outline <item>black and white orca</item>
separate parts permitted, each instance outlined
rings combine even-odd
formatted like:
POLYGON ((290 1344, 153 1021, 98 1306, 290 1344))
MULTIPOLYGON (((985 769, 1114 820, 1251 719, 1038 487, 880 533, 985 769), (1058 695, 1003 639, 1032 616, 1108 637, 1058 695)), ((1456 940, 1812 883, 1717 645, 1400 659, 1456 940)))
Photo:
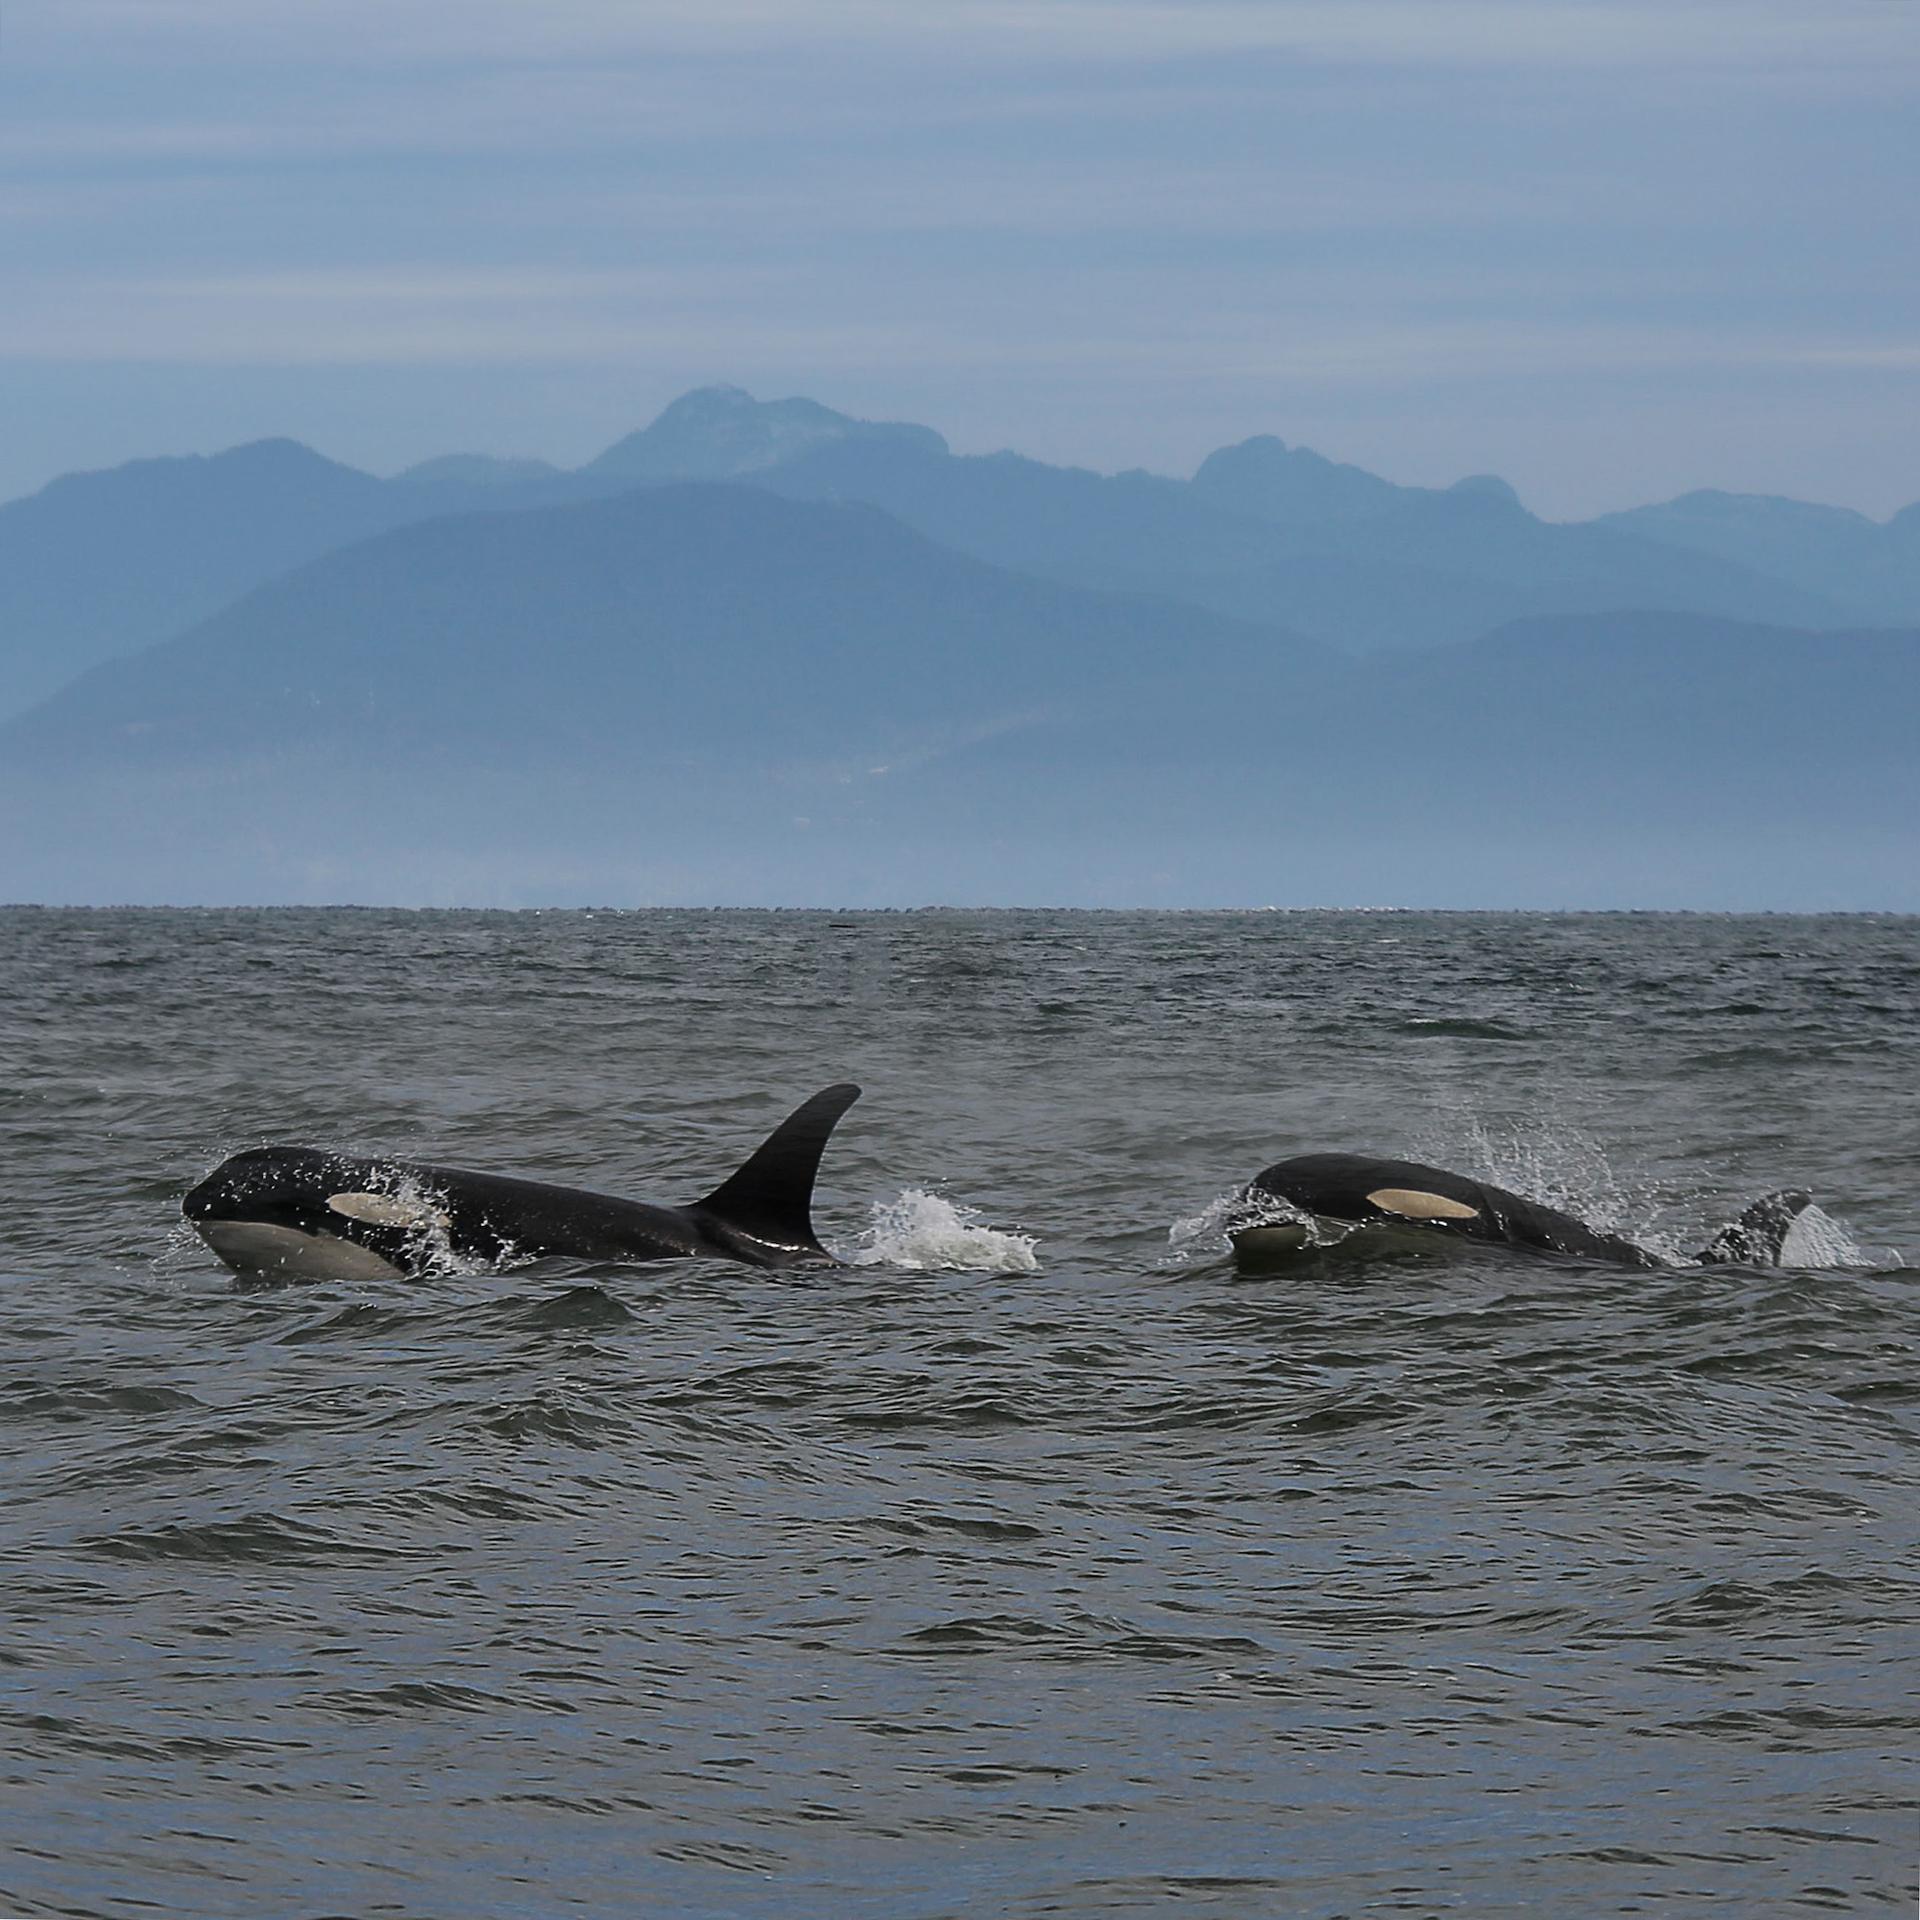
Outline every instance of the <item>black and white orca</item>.
POLYGON ((652 1205, 578 1189, 434 1165, 355 1157, 304 1146, 267 1146, 235 1154, 185 1195, 183 1215, 217 1256, 238 1273, 290 1278, 366 1279, 420 1276, 449 1255, 485 1263, 552 1255, 619 1263, 705 1255, 769 1267, 832 1263, 813 1231, 810 1202, 822 1153, 837 1122, 860 1095, 858 1086, 842 1083, 818 1092, 787 1118, 731 1177, 702 1199, 680 1207, 652 1205))
MULTIPOLYGON (((1675 1263, 1624 1238, 1597 1230, 1573 1216, 1485 1182, 1422 1164, 1341 1152, 1294 1157, 1263 1169, 1240 1194, 1242 1225, 1228 1229, 1237 1254, 1251 1262, 1278 1258, 1324 1242, 1327 1234, 1364 1226, 1409 1247, 1443 1237, 1654 1268, 1675 1263)), ((1781 1191, 1765 1195, 1720 1232, 1686 1264, 1778 1265, 1787 1233, 1811 1200, 1805 1191, 1781 1191)))

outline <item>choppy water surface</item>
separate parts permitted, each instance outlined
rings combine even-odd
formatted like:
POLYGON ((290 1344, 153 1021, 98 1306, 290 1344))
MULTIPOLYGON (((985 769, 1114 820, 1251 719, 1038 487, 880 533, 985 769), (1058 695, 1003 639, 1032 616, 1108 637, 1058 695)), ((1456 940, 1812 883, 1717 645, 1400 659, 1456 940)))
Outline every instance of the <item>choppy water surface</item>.
POLYGON ((0 1435, 6 1471, 0 1911, 105 1916, 847 1915, 1896 1913, 1913 1900, 1915 1312, 1920 1229, 1920 922, 1366 915, 65 913, 0 913, 0 1435), (862 1265, 803 1277, 704 1263, 241 1290, 176 1229, 179 1192, 229 1150, 273 1138, 377 1149, 676 1200, 709 1188, 799 1096, 842 1076, 868 1087, 829 1150, 818 1212, 824 1237, 862 1265), (1237 1277, 1205 1222, 1209 1202, 1269 1160, 1324 1146, 1408 1153, 1496 1176, 1677 1251, 1770 1185, 1809 1184, 1835 1220, 1814 1268, 1638 1272, 1465 1249, 1430 1258, 1323 1255, 1262 1278, 1237 1277))

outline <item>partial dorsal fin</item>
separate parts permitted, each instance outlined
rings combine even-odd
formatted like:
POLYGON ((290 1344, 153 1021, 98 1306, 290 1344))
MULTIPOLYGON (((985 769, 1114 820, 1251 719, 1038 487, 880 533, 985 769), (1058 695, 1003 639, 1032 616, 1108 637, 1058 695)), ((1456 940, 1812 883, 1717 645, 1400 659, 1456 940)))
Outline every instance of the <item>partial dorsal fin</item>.
POLYGON ((754 1239, 792 1250, 825 1253, 814 1236, 811 1220, 811 1200, 820 1160, 835 1125, 861 1094, 860 1086, 841 1082, 815 1094, 787 1117, 728 1180, 694 1206, 754 1239))
POLYGON ((1807 1191, 1794 1189, 1768 1193, 1748 1207, 1733 1223, 1721 1229, 1695 1257, 1697 1264, 1731 1264, 1773 1266, 1781 1264, 1785 1240, 1795 1220, 1812 1202, 1807 1191))

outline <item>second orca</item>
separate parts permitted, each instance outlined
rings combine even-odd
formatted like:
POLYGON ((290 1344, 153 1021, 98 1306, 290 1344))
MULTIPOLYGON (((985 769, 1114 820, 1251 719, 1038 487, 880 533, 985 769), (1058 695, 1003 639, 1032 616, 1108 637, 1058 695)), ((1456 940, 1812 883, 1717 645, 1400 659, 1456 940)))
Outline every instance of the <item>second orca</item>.
MULTIPOLYGON (((1238 1257, 1261 1263, 1325 1243, 1315 1223, 1327 1223, 1335 1236, 1355 1228, 1389 1229, 1404 1246, 1451 1238, 1657 1269, 1677 1263, 1622 1237, 1595 1229, 1572 1215, 1485 1182, 1424 1164, 1345 1153, 1322 1153, 1286 1159, 1262 1170, 1240 1194, 1242 1224, 1228 1231, 1238 1257)), ((1785 1190, 1762 1196, 1685 1264, 1778 1265, 1787 1233, 1811 1200, 1806 1192, 1785 1190)))

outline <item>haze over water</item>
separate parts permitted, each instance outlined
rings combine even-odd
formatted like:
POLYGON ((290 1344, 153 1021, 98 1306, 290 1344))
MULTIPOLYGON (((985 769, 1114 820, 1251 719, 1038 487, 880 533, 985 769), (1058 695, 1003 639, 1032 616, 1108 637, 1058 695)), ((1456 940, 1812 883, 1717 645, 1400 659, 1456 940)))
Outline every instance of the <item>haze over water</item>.
POLYGON ((69 912, 0 912, 0 1441, 7 1475, 0 1910, 36 1915, 775 1916, 1891 1913, 1912 1899, 1916 1158, 1920 1150, 1920 923, 1912 919, 1360 914, 69 912), (706 1191, 802 1096, 839 1077, 867 1088, 829 1148, 815 1217, 850 1268, 795 1276, 703 1262, 243 1290, 179 1229, 179 1193, 228 1151, 272 1139, 383 1150, 674 1201, 706 1191), (1258 1278, 1237 1275, 1205 1221, 1210 1204, 1267 1162, 1320 1147, 1402 1153, 1488 1175, 1680 1255, 1766 1187, 1810 1186, 1831 1219, 1796 1268, 1635 1271, 1462 1248, 1428 1258, 1331 1253, 1258 1278))

